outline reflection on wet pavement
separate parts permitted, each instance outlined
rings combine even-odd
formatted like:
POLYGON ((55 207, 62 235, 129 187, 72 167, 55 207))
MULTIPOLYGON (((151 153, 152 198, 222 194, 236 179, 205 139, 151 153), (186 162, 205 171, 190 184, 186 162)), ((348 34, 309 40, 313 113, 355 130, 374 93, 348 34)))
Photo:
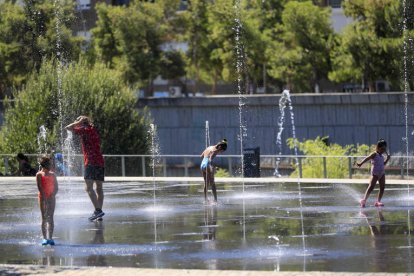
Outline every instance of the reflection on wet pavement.
POLYGON ((160 183, 156 185, 157 205, 153 205, 153 183, 123 182, 105 183, 106 196, 104 206, 105 216, 103 222, 89 222, 87 218, 93 210, 81 182, 62 182, 57 200, 54 238, 57 244, 54 248, 41 248, 40 214, 37 204, 37 194, 35 182, 2 183, 0 198, 0 263, 75 266, 113 266, 159 268, 215 269, 301 271, 313 271, 414 272, 412 217, 413 198, 407 198, 406 186, 394 185, 392 189, 386 190, 384 198, 385 207, 373 208, 374 196, 366 209, 359 209, 357 197, 363 193, 365 186, 346 184, 303 184, 302 196, 303 206, 305 248, 302 241, 299 200, 296 185, 283 183, 247 185, 244 195, 240 184, 225 184, 218 187, 218 205, 203 205, 202 186, 191 183, 160 183))

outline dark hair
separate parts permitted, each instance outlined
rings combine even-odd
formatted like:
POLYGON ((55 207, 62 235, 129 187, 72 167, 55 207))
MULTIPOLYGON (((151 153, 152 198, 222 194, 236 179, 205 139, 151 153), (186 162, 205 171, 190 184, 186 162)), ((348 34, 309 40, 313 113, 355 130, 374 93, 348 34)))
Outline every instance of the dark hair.
POLYGON ((18 153, 17 156, 18 159, 27 161, 28 163, 28 157, 22 153, 18 153))
POLYGON ((227 149, 227 139, 225 139, 221 140, 216 146, 216 149, 220 149, 224 151, 227 149))
POLYGON ((387 142, 383 139, 379 139, 377 143, 377 148, 387 147, 387 142))
POLYGON ((43 168, 49 169, 51 165, 51 161, 49 157, 47 156, 42 156, 39 161, 40 166, 43 168))

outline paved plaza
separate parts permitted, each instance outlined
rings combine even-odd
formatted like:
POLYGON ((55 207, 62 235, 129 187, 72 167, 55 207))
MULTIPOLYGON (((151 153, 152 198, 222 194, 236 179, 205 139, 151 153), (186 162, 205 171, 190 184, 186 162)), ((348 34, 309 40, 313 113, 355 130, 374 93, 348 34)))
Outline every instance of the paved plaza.
POLYGON ((272 275, 285 276, 329 276, 327 275, 344 276, 403 276, 414 275, 414 273, 358 273, 336 272, 326 272, 322 271, 314 272, 288 272, 266 271, 245 271, 223 270, 194 270, 156 269, 128 268, 100 267, 57 267, 15 265, 0 265, 0 275, 51 275, 74 276, 108 276, 112 275, 133 276, 149 276, 147 275, 156 276, 268 276, 272 275))
POLYGON ((91 207, 86 194, 82 177, 59 178, 60 187, 55 215, 55 247, 49 248, 40 246, 40 215, 37 204, 37 189, 34 179, 29 177, 2 177, 0 183, 0 275, 60 274, 65 275, 198 275, 308 275, 390 275, 397 273, 404 275, 414 271, 412 227, 413 223, 412 206, 411 180, 398 179, 388 180, 384 199, 385 207, 377 208, 373 206, 375 190, 366 209, 360 209, 358 201, 367 185, 367 179, 229 178, 217 178, 218 205, 203 204, 202 177, 155 177, 107 177, 104 188, 106 192, 104 221, 92 223, 87 220, 91 207))

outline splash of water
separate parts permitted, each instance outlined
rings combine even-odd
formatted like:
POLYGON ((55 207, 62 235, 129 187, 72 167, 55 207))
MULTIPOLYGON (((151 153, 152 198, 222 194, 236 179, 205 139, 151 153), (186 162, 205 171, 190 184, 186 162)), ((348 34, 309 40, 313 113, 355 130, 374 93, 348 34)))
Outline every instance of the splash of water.
MULTIPOLYGON (((409 134, 408 125, 408 93, 410 89, 409 85, 408 62, 408 58, 409 52, 408 50, 410 46, 410 43, 413 48, 413 42, 408 31, 408 17, 407 0, 403 0, 402 4, 403 6, 403 35, 404 39, 403 44, 403 50, 404 56, 403 54, 404 76, 404 104, 405 126, 405 137, 402 139, 405 140, 406 154, 406 174, 408 180, 409 172, 409 144, 408 137, 409 139, 408 132, 409 134), (408 34, 408 38, 406 39, 404 34, 408 34)), ((408 222, 407 220, 409 237, 408 242, 411 247, 411 227, 410 212, 408 209, 408 222)), ((407 198, 410 199, 410 184, 407 184, 407 198)), ((411 256, 411 250, 410 252, 410 258, 411 256)))
POLYGON ((240 142, 241 160, 241 170, 243 189, 244 193, 244 174, 243 176, 244 168, 244 157, 243 153, 244 143, 244 139, 247 138, 247 128, 246 123, 244 117, 244 110, 246 98, 243 94, 244 89, 243 80, 243 75, 245 63, 244 45, 241 39, 243 26, 241 18, 241 0, 236 0, 234 5, 235 15, 235 24, 234 28, 235 34, 235 44, 236 62, 237 84, 237 90, 239 101, 238 105, 239 115, 239 131, 238 138, 240 142))
MULTIPOLYGON (((239 100, 239 104, 238 108, 239 112, 239 133, 238 138, 240 142, 241 164, 242 189, 243 195, 245 191, 244 170, 244 157, 243 153, 244 145, 244 138, 247 138, 247 128, 243 114, 244 112, 245 101, 246 99, 243 95, 243 74, 245 63, 244 47, 243 43, 241 39, 243 24, 242 26, 241 13, 241 0, 235 0, 233 8, 235 13, 235 24, 234 28, 235 34, 235 42, 236 62, 237 84, 237 91, 239 100)), ((245 218, 245 201, 243 197, 243 241, 246 241, 245 218)))
MULTIPOLYGON (((151 143, 150 154, 151 152, 151 160, 150 165, 152 170, 153 182, 153 205, 155 211, 156 209, 156 183, 155 179, 156 175, 156 168, 159 163, 159 158, 160 152, 158 138, 157 133, 157 129, 155 124, 150 124, 149 134, 151 143)), ((157 240, 157 221, 156 212, 154 212, 154 241, 156 244, 157 240)))
POLYGON ((63 61, 62 50, 61 27, 62 13, 62 9, 61 5, 60 0, 54 0, 53 4, 54 6, 54 10, 56 21, 55 19, 56 42, 55 49, 56 47, 56 52, 57 66, 56 70, 57 76, 57 86, 58 108, 58 114, 60 125, 60 144, 62 147, 64 143, 63 132, 64 134, 63 127, 63 102, 62 81, 63 61))
MULTIPOLYGON (((280 115, 278 121, 278 128, 279 128, 276 139, 276 146, 278 153, 279 156, 282 154, 282 134, 284 129, 285 117, 285 109, 288 103, 292 122, 294 122, 294 118, 293 109, 290 96, 289 90, 284 90, 279 101, 279 109, 280 115)), ((279 172, 279 166, 281 161, 280 157, 277 157, 276 161, 276 165, 274 173, 274 176, 279 177, 281 177, 281 174, 279 172)), ((292 124, 292 132, 295 132, 295 131, 294 124, 292 124)), ((293 134, 294 140, 295 138, 295 133, 293 134)))
POLYGON ((360 193, 355 190, 351 187, 347 185, 339 184, 334 184, 333 186, 335 190, 339 189, 341 190, 341 194, 345 194, 349 196, 349 198, 350 198, 356 202, 356 205, 358 205, 361 198, 361 197, 360 193))
MULTIPOLYGON (((150 128, 148 132, 149 138, 151 142, 150 152, 151 156, 151 160, 150 165, 152 172, 153 179, 155 182, 156 173, 156 169, 160 162, 160 156, 159 158, 160 153, 159 142, 157 134, 157 128, 155 124, 150 124, 150 128)), ((155 197, 155 185, 154 187, 154 199, 155 197)))
POLYGON ((63 146, 63 158, 62 171, 65 176, 69 176, 73 175, 71 169, 74 168, 76 160, 75 152, 75 148, 73 138, 73 134, 71 131, 67 131, 67 135, 64 141, 63 146))
MULTIPOLYGON (((210 138, 209 127, 209 123, 207 120, 205 123, 205 140, 206 148, 210 146, 210 138)), ((209 179, 208 177, 209 175, 207 172, 206 176, 206 180, 204 181, 208 182, 206 183, 205 184, 208 188, 208 185, 206 184, 208 183, 209 179)))
MULTIPOLYGON (((404 69, 403 67, 404 96, 404 104, 405 126, 405 136, 403 139, 405 144, 406 156, 406 172, 408 177, 409 169, 409 150, 408 131, 409 133, 408 126, 408 106, 409 100, 408 102, 409 83, 408 78, 409 80, 408 69, 408 55, 409 41, 406 39, 404 39, 403 44, 403 63, 404 69)), ((406 0, 403 0, 403 15, 404 13, 403 22, 403 35, 404 37, 408 30, 407 21, 408 19, 406 14, 407 12, 407 5, 406 0)))
MULTIPOLYGON (((299 167, 298 149, 295 124, 295 119, 294 115, 292 102, 291 102, 289 90, 284 90, 284 91, 287 95, 289 106, 290 120, 291 118, 292 135, 294 144, 294 148, 295 162, 296 167, 299 167)), ((300 176, 298 173, 297 179, 298 187, 299 201, 300 207, 301 227, 302 237, 303 249, 304 257, 306 254, 306 250, 305 235, 304 231, 303 210, 302 194, 301 187, 300 176)), ((304 266, 304 270, 306 271, 306 266, 304 266)))
POLYGON ((37 136, 37 140, 39 153, 40 155, 48 153, 47 152, 47 130, 44 125, 41 125, 39 128, 39 132, 37 136))
POLYGON ((206 149, 211 143, 210 138, 209 125, 209 121, 206 121, 205 124, 205 137, 206 149))
MULTIPOLYGON (((282 134, 284 129, 285 115, 285 109, 287 105, 289 111, 292 130, 292 134, 294 150, 295 160, 295 165, 298 169, 299 166, 298 149, 296 133, 294 112, 289 90, 284 90, 281 97, 279 101, 279 105, 280 115, 278 122, 279 131, 278 131, 276 143, 278 150, 279 155, 281 155, 282 147, 282 134)), ((306 254, 306 248, 303 217, 303 212, 302 191, 301 186, 300 175, 298 174, 297 180, 299 200, 300 213, 301 223, 301 230, 302 238, 303 254, 305 259, 306 254)), ((278 170, 280 162, 280 158, 277 158, 275 171, 274 174, 275 176, 279 177, 281 176, 278 170)), ((304 261, 304 271, 306 271, 306 258, 304 261)))

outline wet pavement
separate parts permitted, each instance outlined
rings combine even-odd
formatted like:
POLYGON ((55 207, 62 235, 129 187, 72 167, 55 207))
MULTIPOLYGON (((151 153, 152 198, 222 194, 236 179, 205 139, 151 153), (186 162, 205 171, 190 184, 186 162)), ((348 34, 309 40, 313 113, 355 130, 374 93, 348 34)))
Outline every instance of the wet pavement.
POLYGON ((70 267, 109 267, 227 270, 370 272, 414 272, 413 221, 414 196, 408 196, 407 185, 388 185, 384 197, 385 208, 372 207, 376 194, 372 194, 367 208, 359 209, 358 201, 365 189, 366 185, 331 183, 301 183, 301 197, 296 183, 246 183, 244 194, 241 182, 231 182, 218 184, 218 205, 203 204, 202 187, 198 181, 171 181, 167 182, 137 181, 110 181, 105 184, 105 216, 103 222, 90 222, 86 219, 93 211, 81 180, 61 180, 55 215, 55 247, 41 247, 40 214, 37 204, 37 189, 33 178, 1 181, 0 192, 0 263, 70 267))
POLYGON ((194 269, 190 270, 186 269, 159 269, 137 268, 103 267, 72 267, 28 265, 0 265, 0 275, 54 275, 58 274, 62 276, 90 276, 121 275, 126 276, 135 275, 168 276, 180 276, 184 275, 189 276, 266 276, 274 275, 281 276, 326 276, 330 275, 339 276, 402 276, 414 275, 414 273, 372 273, 338 272, 319 271, 305 272, 292 272, 266 271, 214 270, 202 270, 194 269))

